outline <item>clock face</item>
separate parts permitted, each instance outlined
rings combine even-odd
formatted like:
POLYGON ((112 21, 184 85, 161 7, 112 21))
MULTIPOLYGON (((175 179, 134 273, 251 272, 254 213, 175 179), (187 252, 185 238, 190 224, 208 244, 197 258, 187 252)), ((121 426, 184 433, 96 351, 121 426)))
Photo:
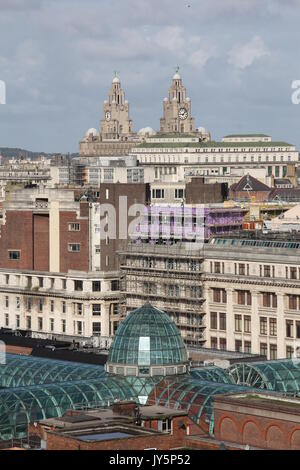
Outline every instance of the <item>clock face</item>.
POLYGON ((180 108, 178 115, 179 115, 179 119, 184 120, 188 117, 188 113, 186 109, 187 108, 180 108))
POLYGON ((106 111, 105 116, 106 121, 110 121, 111 117, 111 115, 110 111, 106 111))

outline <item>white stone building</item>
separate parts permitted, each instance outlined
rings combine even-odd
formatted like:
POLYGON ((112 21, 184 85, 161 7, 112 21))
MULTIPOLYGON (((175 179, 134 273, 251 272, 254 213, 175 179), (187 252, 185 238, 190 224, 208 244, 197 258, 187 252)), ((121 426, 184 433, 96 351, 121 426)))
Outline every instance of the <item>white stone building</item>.
POLYGON ((0 303, 1 307, 0 320, 0 327, 16 330, 26 330, 32 337, 51 338, 92 344, 95 346, 106 347, 119 323, 119 308, 118 273, 98 273, 70 272, 66 274, 57 273, 0 269, 0 303))
POLYGON ((169 134, 165 136, 156 136, 147 138, 145 142, 132 149, 131 155, 136 155, 141 167, 154 167, 155 177, 158 181, 164 175, 176 175, 177 181, 181 181, 190 176, 203 176, 221 182, 236 182, 237 175, 242 176, 250 171, 257 170, 264 173, 265 183, 272 175, 276 178, 295 177, 295 170, 299 161, 299 153, 294 145, 284 142, 272 141, 269 137, 265 141, 259 136, 241 140, 237 137, 232 141, 215 142, 215 141, 201 142, 201 138, 193 136, 181 136, 169 134))

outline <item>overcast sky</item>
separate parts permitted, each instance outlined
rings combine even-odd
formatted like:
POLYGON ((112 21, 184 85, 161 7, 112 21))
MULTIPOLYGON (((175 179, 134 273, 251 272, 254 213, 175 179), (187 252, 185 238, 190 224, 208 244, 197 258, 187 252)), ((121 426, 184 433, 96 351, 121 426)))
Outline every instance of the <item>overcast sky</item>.
POLYGON ((58 152, 78 151, 78 142, 89 127, 98 127, 103 114, 103 102, 109 90, 114 70, 118 71, 128 101, 135 131, 148 125, 158 130, 162 109, 162 100, 166 96, 175 68, 179 64, 182 78, 192 102, 192 114, 195 118, 196 125, 208 128, 216 141, 228 133, 253 132, 268 133, 275 139, 285 140, 300 146, 300 105, 292 105, 292 80, 300 80, 299 40, 300 36, 300 0, 46 0, 0 0, 0 79, 6 81, 7 105, 0 105, 0 146, 20 147, 35 151, 58 152))

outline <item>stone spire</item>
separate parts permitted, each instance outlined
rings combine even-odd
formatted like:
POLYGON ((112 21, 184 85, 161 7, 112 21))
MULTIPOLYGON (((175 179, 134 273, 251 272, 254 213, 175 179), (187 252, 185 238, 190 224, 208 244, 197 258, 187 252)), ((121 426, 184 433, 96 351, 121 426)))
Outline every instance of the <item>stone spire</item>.
POLYGON ((186 95, 186 90, 182 83, 181 77, 179 73, 179 67, 177 67, 168 92, 168 98, 165 98, 163 104, 163 117, 160 121, 160 131, 164 133, 187 133, 195 131, 194 120, 191 116, 191 100, 186 95))
POLYGON ((125 94, 121 87, 121 82, 116 71, 112 81, 112 85, 108 95, 108 100, 104 100, 104 117, 101 121, 100 126, 102 140, 126 140, 132 133, 132 121, 129 117, 129 104, 127 100, 125 100, 125 94))

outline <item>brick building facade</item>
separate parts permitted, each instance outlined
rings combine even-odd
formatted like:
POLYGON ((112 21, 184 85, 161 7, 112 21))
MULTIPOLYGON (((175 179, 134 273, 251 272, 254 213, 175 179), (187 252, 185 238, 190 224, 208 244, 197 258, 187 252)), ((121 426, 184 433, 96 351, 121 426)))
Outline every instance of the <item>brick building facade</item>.
POLYGON ((227 199, 228 191, 228 187, 227 183, 223 183, 205 184, 205 177, 192 177, 190 181, 186 183, 185 194, 185 200, 186 204, 195 204, 216 203, 220 203, 227 199))
POLYGON ((63 417, 44 420, 35 425, 29 425, 29 435, 32 439, 35 435, 41 438, 43 448, 47 450, 142 450, 150 449, 165 450, 184 448, 185 441, 189 422, 186 411, 173 410, 165 407, 149 406, 137 406, 135 402, 118 402, 108 409, 101 409, 90 411, 68 411, 63 417), (138 421, 135 413, 138 409, 138 421))
POLYGON ((57 337, 65 339, 86 341, 94 335, 96 340, 101 335, 107 338, 114 332, 120 320, 119 311, 118 273, 110 271, 101 271, 100 263, 96 261, 95 238, 90 235, 95 233, 95 223, 91 219, 91 213, 98 203, 91 203, 83 198, 78 200, 73 190, 42 189, 32 188, 11 192, 3 204, 3 217, 0 229, 0 327, 28 330, 32 335, 40 337, 57 337))
POLYGON ((115 208, 115 231, 116 235, 115 239, 108 236, 106 240, 103 240, 101 248, 101 264, 104 270, 119 270, 119 261, 116 255, 120 247, 120 241, 122 245, 130 235, 130 225, 139 214, 131 211, 134 205, 144 205, 150 200, 150 194, 149 185, 140 183, 134 184, 123 184, 103 183, 100 187, 100 201, 104 204, 108 204, 115 208))
POLYGON ((242 396, 238 395, 226 396, 216 396, 214 400, 214 436, 217 440, 233 442, 235 443, 263 449, 290 450, 300 450, 300 403, 299 399, 287 398, 276 396, 270 396, 257 393, 242 396))
POLYGON ((0 227, 0 269, 9 269, 60 272, 67 273, 70 269, 89 272, 89 215, 87 202, 75 202, 73 191, 49 191, 42 193, 38 190, 31 189, 12 193, 10 198, 3 205, 3 223, 0 227))

